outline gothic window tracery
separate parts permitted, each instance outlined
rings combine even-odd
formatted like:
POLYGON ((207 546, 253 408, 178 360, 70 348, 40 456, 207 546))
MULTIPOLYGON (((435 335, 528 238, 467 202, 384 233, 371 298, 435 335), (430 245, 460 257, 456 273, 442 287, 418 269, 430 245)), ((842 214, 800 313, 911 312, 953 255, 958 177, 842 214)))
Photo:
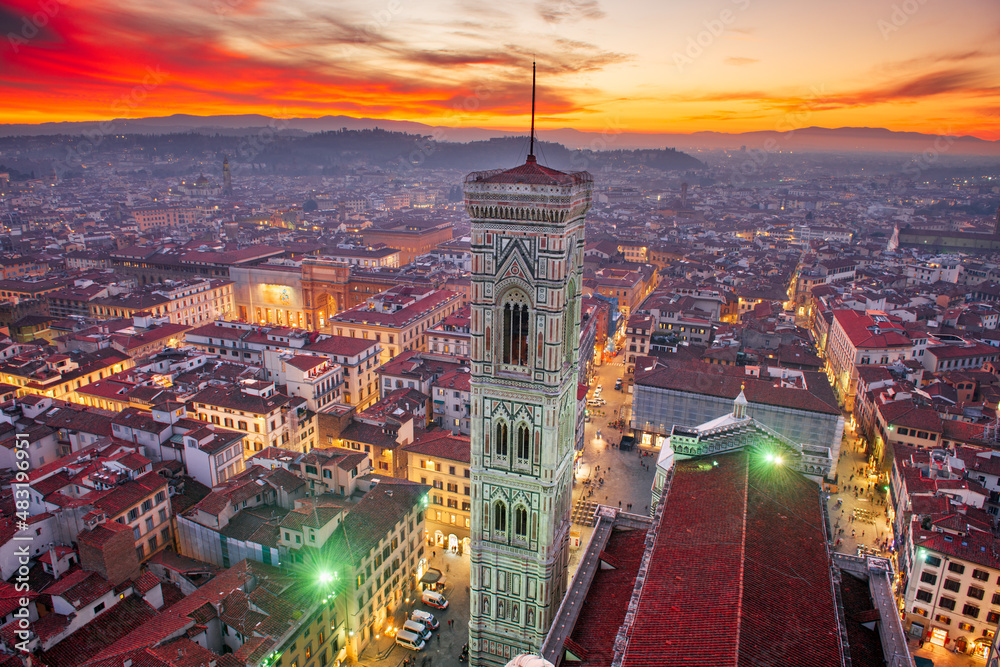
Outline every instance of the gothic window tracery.
POLYGON ((528 427, 524 424, 520 424, 517 429, 516 454, 518 459, 527 460, 530 455, 530 435, 528 427))
POLYGON ((519 291, 512 291, 504 300, 502 307, 502 319, 500 336, 501 340, 501 359, 504 364, 524 366, 529 365, 530 309, 526 299, 519 291))
POLYGON ((507 515, 506 507, 502 501, 497 501, 494 505, 493 513, 494 515, 494 530, 497 532, 506 532, 507 526, 506 527, 507 515))
POLYGON ((501 420, 496 425, 495 450, 495 454, 500 457, 506 457, 508 453, 508 426, 506 422, 501 420))
POLYGON ((528 531, 528 514, 526 509, 522 506, 515 507, 514 516, 514 532, 516 536, 522 539, 526 539, 528 531))

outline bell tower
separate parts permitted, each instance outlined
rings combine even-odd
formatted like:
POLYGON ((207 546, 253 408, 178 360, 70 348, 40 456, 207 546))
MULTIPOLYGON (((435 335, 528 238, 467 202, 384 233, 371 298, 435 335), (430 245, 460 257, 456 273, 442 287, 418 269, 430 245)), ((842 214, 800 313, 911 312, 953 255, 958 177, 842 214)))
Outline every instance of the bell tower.
POLYGON ((519 653, 538 653, 566 589, 570 519, 572 462, 576 429, 580 314, 585 215, 591 203, 592 178, 588 172, 565 173, 539 165, 534 154, 534 89, 533 85, 531 143, 525 164, 510 169, 470 173, 464 183, 465 205, 472 221, 472 289, 471 408, 472 477, 470 661, 471 665, 502 665, 519 653))

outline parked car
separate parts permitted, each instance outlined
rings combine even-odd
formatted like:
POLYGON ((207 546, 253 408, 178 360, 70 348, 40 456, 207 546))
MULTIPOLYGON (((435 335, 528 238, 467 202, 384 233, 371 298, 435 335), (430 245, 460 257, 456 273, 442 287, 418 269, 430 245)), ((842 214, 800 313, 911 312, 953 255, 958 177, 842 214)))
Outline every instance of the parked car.
POLYGON ((621 390, 623 385, 623 383, 622 378, 618 378, 617 380, 616 378, 615 389, 617 390, 621 390))
POLYGON ((425 646, 425 641, 418 635, 405 630, 401 630, 397 632, 395 639, 396 644, 411 650, 418 651, 422 650, 425 646))
POLYGON ((411 620, 420 622, 432 630, 437 630, 439 627, 439 623, 432 613, 421 610, 414 610, 411 614, 411 620))
POLYGON ((439 593, 434 591, 425 590, 422 594, 422 602, 432 607, 440 609, 447 609, 449 604, 447 599, 439 593))

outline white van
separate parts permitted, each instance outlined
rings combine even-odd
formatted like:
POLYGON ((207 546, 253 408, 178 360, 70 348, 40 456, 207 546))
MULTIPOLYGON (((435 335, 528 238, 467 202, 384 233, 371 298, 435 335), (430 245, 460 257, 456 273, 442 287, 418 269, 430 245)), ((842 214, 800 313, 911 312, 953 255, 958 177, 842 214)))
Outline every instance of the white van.
POLYGON ((431 630, 435 630, 439 628, 439 623, 432 613, 421 610, 414 610, 411 614, 411 620, 416 621, 421 623, 431 630))
POLYGON ((443 595, 434 591, 426 590, 422 592, 422 602, 430 606, 440 609, 446 609, 449 603, 443 595))
POLYGON ((425 646, 425 642, 417 634, 404 630, 400 630, 396 635, 396 644, 408 649, 416 651, 422 650, 425 646))
POLYGON ((431 635, 431 631, 422 623, 412 620, 406 620, 402 626, 402 630, 413 633, 425 641, 429 639, 431 635))

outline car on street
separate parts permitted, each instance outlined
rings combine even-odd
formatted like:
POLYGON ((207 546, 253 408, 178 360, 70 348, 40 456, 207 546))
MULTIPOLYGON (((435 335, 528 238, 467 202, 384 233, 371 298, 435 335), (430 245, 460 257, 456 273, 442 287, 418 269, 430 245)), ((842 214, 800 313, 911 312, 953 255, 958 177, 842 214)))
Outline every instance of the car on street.
POLYGON ((617 390, 621 390, 623 385, 623 383, 622 378, 617 378, 615 384, 615 389, 617 390))
POLYGON ((411 614, 411 620, 423 623, 423 624, 433 631, 439 628, 439 623, 432 613, 421 610, 414 610, 411 614))
POLYGON ((447 609, 449 602, 444 596, 437 592, 426 590, 422 592, 422 602, 432 607, 440 609, 447 609))

